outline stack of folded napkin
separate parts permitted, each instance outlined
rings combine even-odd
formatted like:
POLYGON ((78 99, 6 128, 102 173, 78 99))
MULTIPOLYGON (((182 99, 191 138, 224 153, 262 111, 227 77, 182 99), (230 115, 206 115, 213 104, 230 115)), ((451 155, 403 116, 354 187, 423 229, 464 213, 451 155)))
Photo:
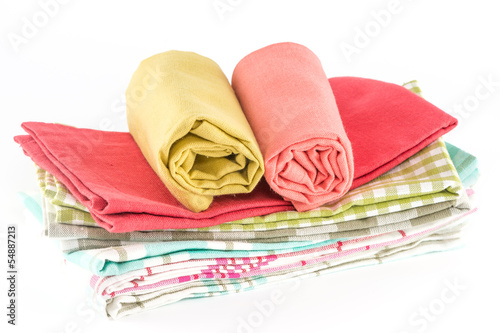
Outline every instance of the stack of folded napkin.
POLYGON ((108 317, 115 319, 184 299, 230 294, 292 279, 317 276, 349 268, 381 263, 461 246, 461 231, 475 210, 472 186, 478 178, 477 161, 475 157, 443 141, 441 136, 456 126, 456 120, 419 96, 420 90, 414 80, 402 86, 370 79, 350 77, 327 78, 317 57, 308 49, 295 43, 279 43, 248 54, 235 68, 231 85, 215 62, 192 52, 169 51, 144 60, 132 77, 127 93, 127 111, 130 133, 97 131, 54 124, 29 122, 21 125, 28 134, 14 138, 37 166, 37 178, 41 193, 41 211, 29 206, 35 212, 41 212, 45 236, 57 240, 66 259, 90 272, 94 301, 103 307, 108 317))

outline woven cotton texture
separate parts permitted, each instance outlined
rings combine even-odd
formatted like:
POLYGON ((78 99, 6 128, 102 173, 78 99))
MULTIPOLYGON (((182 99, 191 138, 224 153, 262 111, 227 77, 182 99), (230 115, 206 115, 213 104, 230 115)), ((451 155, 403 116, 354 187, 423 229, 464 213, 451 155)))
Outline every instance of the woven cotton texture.
MULTIPOLYGON (((431 252, 448 250, 461 246, 460 232, 466 217, 476 210, 466 213, 470 208, 459 180, 454 199, 436 203, 431 202, 419 208, 436 207, 396 230, 391 230, 391 224, 373 230, 373 234, 341 239, 333 239, 319 242, 257 243, 199 241, 135 243, 131 242, 85 251, 77 250, 66 255, 68 259, 103 277, 95 276, 91 279, 91 285, 94 289, 94 301, 100 304, 110 319, 117 319, 187 298, 211 297, 250 290, 273 283, 282 283, 293 278, 305 278, 319 276, 345 269, 386 262, 431 252)), ((51 199, 74 210, 74 199, 65 200, 66 195, 56 193, 60 187, 55 179, 41 169, 37 174, 44 191, 44 201, 50 207, 43 210, 55 220, 54 208, 61 207, 51 204, 51 199)), ((443 154, 444 159, 432 160, 433 167, 425 168, 421 162, 409 175, 427 177, 432 174, 445 175, 449 173, 459 176, 451 164, 446 163, 450 158, 443 143, 439 141, 434 144, 443 154)), ((59 225, 105 231, 99 227, 82 226, 52 222, 59 225)), ((353 221, 351 228, 356 229, 366 221, 369 225, 370 218, 353 221)), ((401 207, 399 212, 385 214, 401 214, 414 210, 410 206, 401 207)), ((428 154, 425 150, 414 156, 421 161, 429 161, 429 155, 422 159, 419 154, 428 154)), ((453 155, 462 162, 467 153, 453 155)), ((393 181, 402 180, 393 175, 393 181)), ((77 238, 76 242, 86 241, 77 238)))
MULTIPOLYGON (((476 212, 473 198, 474 190, 464 188, 461 180, 468 180, 471 186, 477 178, 477 158, 439 139, 379 177, 349 192, 343 198, 308 212, 281 212, 247 218, 209 227, 110 233, 95 222, 89 208, 83 204, 51 173, 41 168, 37 168, 37 178, 41 193, 41 202, 45 235, 57 241, 66 259, 91 272, 90 285, 94 302, 113 320, 188 298, 209 297, 241 292, 272 284, 318 276, 356 267, 383 263, 422 254, 453 249, 462 245, 461 233, 470 216, 476 212)), ((414 89, 419 87, 413 82, 408 88, 414 89)))
POLYGON ((175 198, 192 211, 199 212, 207 209, 212 202, 213 196, 240 193, 249 193, 254 189, 264 172, 263 159, 253 133, 242 111, 234 92, 220 67, 212 60, 192 52, 168 51, 151 57, 143 61, 133 75, 126 93, 127 101, 127 119, 130 132, 134 138, 148 162, 175 198))
POLYGON ((470 154, 465 152, 457 147, 449 143, 446 143, 446 147, 450 155, 453 160, 458 173, 461 175, 461 179, 464 187, 470 187, 474 185, 477 181, 479 177, 478 163, 478 159, 474 156, 470 154))
POLYGON ((86 207, 96 222, 111 232, 127 232, 141 230, 152 230, 172 228, 204 227, 251 216, 262 215, 285 210, 292 210, 293 206, 271 191, 265 182, 261 181, 251 193, 216 196, 209 209, 199 213, 195 213, 184 207, 168 190, 164 184, 145 159, 130 133, 101 131, 54 124, 35 122, 28 122, 21 125, 28 135, 15 136, 15 141, 19 143, 24 151, 37 165, 56 177, 81 204, 86 207))
MULTIPOLYGON (((429 223, 439 217, 452 216, 468 209, 458 177, 444 146, 440 141, 424 150, 412 158, 418 163, 407 163, 412 172, 402 166, 394 170, 395 174, 391 177, 386 175, 391 181, 384 184, 388 185, 398 180, 392 187, 401 191, 408 189, 420 189, 422 186, 403 186, 405 177, 411 175, 410 180, 415 182, 420 178, 424 180, 429 177, 437 182, 440 176, 444 178, 430 187, 443 188, 439 183, 447 180, 446 174, 457 176, 454 183, 447 183, 444 187, 455 188, 455 194, 442 198, 439 191, 435 193, 441 199, 437 200, 431 196, 416 197, 418 201, 411 201, 405 205, 382 206, 387 209, 383 215, 368 217, 364 215, 359 219, 334 221, 337 217, 320 220, 327 225, 312 227, 284 229, 280 228, 263 232, 244 232, 240 231, 226 232, 162 231, 151 234, 150 243, 138 243, 133 234, 107 234, 110 241, 106 239, 106 231, 99 228, 55 223, 49 223, 48 232, 54 232, 50 225, 72 228, 77 231, 73 235, 69 232, 56 235, 61 238, 72 238, 76 239, 63 241, 61 245, 69 260, 100 275, 120 274, 132 269, 136 269, 150 265, 156 265, 176 260, 171 255, 173 243, 155 243, 155 237, 167 237, 173 241, 172 232, 179 233, 179 241, 188 236, 193 242, 178 242, 184 246, 184 253, 180 258, 193 259, 209 256, 213 258, 231 256, 248 256, 250 251, 259 251, 253 255, 266 255, 272 251, 276 253, 288 252, 292 249, 315 246, 316 242, 342 240, 379 234, 429 223), (441 152, 442 159, 431 159, 437 155, 428 153, 436 150, 441 152), (219 234, 232 237, 233 241, 225 241, 213 242, 213 240, 224 240, 219 234), (277 242, 290 242, 288 244, 272 245, 277 242), (188 250, 193 246, 199 250, 193 252, 188 250), (234 250, 236 253, 228 254, 226 250, 234 250), (93 239, 98 233, 101 240, 93 239), (124 236, 116 240, 111 236, 124 236), (266 235, 269 238, 254 238, 266 235), (200 249, 211 250, 204 253, 200 249), (422 161, 429 163, 427 168, 422 161), (107 250, 101 248, 113 246, 107 250)), ((362 198, 375 197, 370 192, 374 189, 367 184, 358 189, 362 198), (363 188, 369 191, 364 194, 363 188)), ((38 175, 41 181, 48 178, 46 173, 39 169, 38 175)), ((64 215, 52 213, 52 219, 64 217, 64 215)), ((58 206, 51 206, 57 212, 58 206)), ((384 191, 390 193, 389 187, 384 191)), ((139 233, 144 236, 150 233, 139 233)), ((174 246, 175 252, 180 249, 174 246)))
MULTIPOLYGON (((253 217, 226 223, 206 228, 186 229, 179 231, 171 230, 161 232, 164 240, 175 239, 175 234, 183 234, 187 232, 203 233, 210 232, 223 235, 223 232, 252 232, 282 229, 292 229, 321 226, 371 217, 379 216, 404 210, 457 199, 462 186, 456 170, 443 142, 440 140, 427 147, 417 154, 370 183, 351 191, 344 197, 330 206, 325 206, 308 212, 285 212, 253 217)), ((86 224, 89 220, 82 217, 78 219, 72 219, 73 213, 65 213, 66 209, 61 208, 61 212, 57 214, 57 222, 65 224, 86 224)), ((38 171, 40 185, 45 181, 54 183, 55 179, 43 171, 38 171)), ((59 196, 71 198, 64 207, 71 208, 71 202, 75 201, 67 191, 59 196)), ((64 191, 64 186, 57 186, 57 190, 64 191)))
POLYGON ((239 62, 233 72, 232 83, 239 100, 256 136, 265 159, 265 177, 271 188, 286 199, 292 202, 296 210, 303 211, 316 208, 326 203, 340 198, 348 191, 352 184, 354 169, 351 145, 344 129, 334 97, 329 86, 328 80, 319 60, 312 51, 301 45, 293 43, 278 43, 263 48, 249 54, 239 62))
POLYGON ((366 245, 362 241, 352 247, 337 244, 329 249, 324 248, 315 254, 298 256, 295 260, 273 261, 268 262, 265 258, 256 258, 244 260, 233 259, 225 262, 221 261, 206 266, 202 263, 192 262, 194 267, 177 270, 174 264, 150 267, 123 275, 107 278, 93 277, 90 284, 95 290, 95 300, 103 305, 108 316, 114 319, 180 300, 184 298, 208 297, 255 289, 256 287, 293 278, 304 278, 322 275, 345 269, 367 265, 388 262, 392 260, 435 251, 443 251, 460 245, 460 229, 465 222, 463 218, 446 219, 442 220, 431 228, 424 229, 414 228, 381 236, 380 243, 366 245))

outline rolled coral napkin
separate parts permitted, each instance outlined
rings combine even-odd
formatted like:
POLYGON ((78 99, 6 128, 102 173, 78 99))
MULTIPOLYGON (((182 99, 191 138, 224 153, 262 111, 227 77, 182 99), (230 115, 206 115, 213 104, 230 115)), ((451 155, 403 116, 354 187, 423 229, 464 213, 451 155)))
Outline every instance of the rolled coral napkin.
POLYGON ((293 43, 281 43, 268 46, 249 54, 238 63, 233 73, 232 82, 233 87, 256 137, 264 157, 265 167, 265 177, 271 188, 293 204, 298 211, 313 209, 343 196, 351 187, 354 171, 351 144, 345 132, 335 100, 320 62, 314 53, 304 46, 293 43))
POLYGON ((355 188, 372 180, 406 160, 452 129, 457 126, 457 120, 432 104, 406 88, 398 85, 377 80, 355 77, 336 77, 328 79, 338 106, 346 132, 351 142, 355 164, 352 188, 355 188))
POLYGON ((174 197, 186 207, 195 212, 206 210, 210 205, 214 196, 220 195, 252 192, 264 173, 264 164, 257 142, 234 93, 226 77, 218 65, 210 59, 192 52, 168 51, 143 60, 134 74, 127 90, 127 114, 129 129, 131 133, 146 159, 174 197))

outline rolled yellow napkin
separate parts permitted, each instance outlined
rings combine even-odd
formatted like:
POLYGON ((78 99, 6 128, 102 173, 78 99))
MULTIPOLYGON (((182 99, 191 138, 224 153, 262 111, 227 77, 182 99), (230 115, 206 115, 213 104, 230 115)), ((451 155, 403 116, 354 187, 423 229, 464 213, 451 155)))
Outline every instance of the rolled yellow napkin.
POLYGON ((133 75, 126 92, 127 106, 127 119, 130 132, 148 162, 172 194, 182 205, 195 212, 206 210, 213 201, 213 196, 251 192, 264 174, 264 165, 262 156, 252 130, 226 77, 220 68, 214 61, 192 52, 168 51, 153 56, 143 61, 133 75))

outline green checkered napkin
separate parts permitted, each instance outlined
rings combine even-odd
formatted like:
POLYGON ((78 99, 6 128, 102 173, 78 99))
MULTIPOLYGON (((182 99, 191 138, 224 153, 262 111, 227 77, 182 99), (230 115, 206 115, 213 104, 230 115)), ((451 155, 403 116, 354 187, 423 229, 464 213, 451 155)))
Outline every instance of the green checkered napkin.
MULTIPOLYGON (((364 219, 310 227, 268 230, 269 231, 211 232, 196 233, 182 230, 170 231, 158 231, 123 233, 110 233, 101 228, 89 227, 57 223, 55 217, 46 227, 46 235, 52 238, 69 239, 61 242, 61 246, 64 251, 70 252, 79 250, 100 248, 106 245, 106 241, 112 241, 109 246, 125 245, 129 241, 136 241, 149 242, 171 240, 215 240, 249 242, 303 241, 315 239, 311 235, 325 234, 329 233, 330 238, 356 237, 365 234, 373 234, 375 227, 389 225, 394 228, 396 223, 409 222, 411 218, 426 216, 451 207, 457 207, 457 202, 448 201, 440 203, 413 208, 398 212, 376 216, 364 219)), ((470 179, 469 174, 476 173, 477 158, 446 143, 447 149, 454 148, 452 155, 452 162, 456 166, 461 180, 470 179)), ((54 216, 58 215, 55 211, 66 209, 60 206, 53 206, 54 216)))
MULTIPOLYGON (((464 191, 458 175, 442 140, 438 140, 398 166, 370 182, 351 191, 340 200, 311 211, 303 212, 290 211, 276 213, 264 216, 253 217, 204 228, 169 230, 170 234, 190 232, 200 233, 207 232, 215 233, 222 232, 255 232, 282 229, 291 229, 322 226, 373 217, 439 203, 457 200, 464 191)), ((40 186, 44 190, 43 195, 53 204, 60 207, 57 211, 56 222, 62 224, 73 224, 83 226, 97 226, 87 211, 83 210, 66 188, 51 175, 43 170, 38 170, 37 174, 40 186)))
POLYGON ((422 97, 423 97, 422 92, 418 84, 417 80, 413 80, 403 84, 403 88, 404 87, 408 89, 414 93, 422 97))
MULTIPOLYGON (((337 239, 357 237, 376 234, 382 230, 396 230, 422 220, 435 214, 454 208, 458 210, 465 206, 457 201, 448 201, 406 210, 359 220, 349 221, 315 227, 280 229, 256 232, 208 232, 200 233, 176 231, 172 232, 167 231, 123 233, 110 233, 100 228, 83 227, 72 225, 60 224, 50 220, 46 229, 46 233, 49 237, 61 239, 61 248, 67 252, 86 249, 100 248, 107 245, 112 246, 123 245, 131 241, 149 242, 164 241, 208 240, 227 241, 235 241, 251 243, 285 242, 296 241, 309 241, 323 239, 337 239)), ((46 204, 55 212, 59 208, 48 203, 46 204)))
MULTIPOLYGON (((179 233, 192 236, 191 240, 203 240, 202 236, 209 235, 205 240, 218 240, 220 248, 225 251, 235 248, 236 243, 218 238, 220 234, 238 237, 244 236, 248 239, 235 239, 240 243, 249 242, 247 243, 293 242, 303 241, 305 245, 324 240, 339 239, 381 234, 396 230, 408 228, 430 223, 436 219, 455 215, 469 209, 465 196, 458 196, 457 200, 452 200, 423 205, 419 207, 406 209, 383 215, 357 220, 348 221, 314 227, 269 230, 262 232, 230 232, 200 233, 175 231, 179 233), (270 235, 273 233, 282 233, 281 237, 262 239, 257 237, 270 235)), ((136 260, 153 255, 167 255, 171 249, 166 245, 162 247, 158 245, 151 247, 136 244, 131 234, 114 234, 100 228, 75 226, 51 222, 48 229, 52 232, 50 226, 67 228, 84 229, 86 233, 92 231, 105 233, 101 239, 92 239, 95 235, 88 234, 82 239, 65 240, 61 242, 61 249, 68 254, 67 259, 77 263, 83 267, 93 270, 102 263, 111 260, 116 251, 126 254, 126 258, 136 260), (106 253, 91 251, 95 249, 108 248, 112 246, 111 258, 106 253), (140 257, 134 252, 138 246, 142 248, 140 257), (123 240, 115 239, 107 242, 106 237, 121 237, 123 240)), ((137 234, 151 236, 149 240, 153 243, 159 241, 158 237, 176 234, 171 231, 160 231, 158 232, 141 232, 137 234)), ((121 272, 125 269, 121 265, 115 269, 121 272)), ((250 244, 244 248, 253 250, 253 246, 250 244)), ((72 236, 69 232, 60 236, 72 236)), ((261 244, 257 244, 262 249, 266 248, 261 244)), ((51 219, 55 219, 55 213, 51 215, 51 219)), ((167 240, 180 240, 171 237, 167 240)), ((443 165, 443 163, 437 161, 437 165, 443 165)), ((274 249, 269 252, 260 253, 273 253, 274 249)), ((58 207, 50 204, 51 208, 58 207)), ((398 172, 394 177, 402 174, 398 172)), ((148 262, 149 265, 158 264, 148 262)), ((421 173, 415 170, 416 175, 421 173)), ((163 261, 163 257, 157 260, 163 261)), ((149 258, 145 260, 153 260, 149 258)))
MULTIPOLYGON (((144 242, 87 250, 80 250, 65 254, 66 259, 100 276, 117 275, 143 268, 196 259, 253 257, 283 254, 317 248, 338 242, 337 238, 320 242, 291 242, 269 243, 252 243, 221 241, 144 242)), ((435 228, 447 220, 454 219, 468 211, 455 208, 451 208, 422 218, 416 218, 409 223, 394 231, 389 228, 381 228, 372 235, 369 239, 374 242, 374 238, 383 239, 392 234, 393 241, 405 234, 407 235, 417 233, 421 230, 435 228)), ((357 240, 368 238, 360 236, 357 240)))

